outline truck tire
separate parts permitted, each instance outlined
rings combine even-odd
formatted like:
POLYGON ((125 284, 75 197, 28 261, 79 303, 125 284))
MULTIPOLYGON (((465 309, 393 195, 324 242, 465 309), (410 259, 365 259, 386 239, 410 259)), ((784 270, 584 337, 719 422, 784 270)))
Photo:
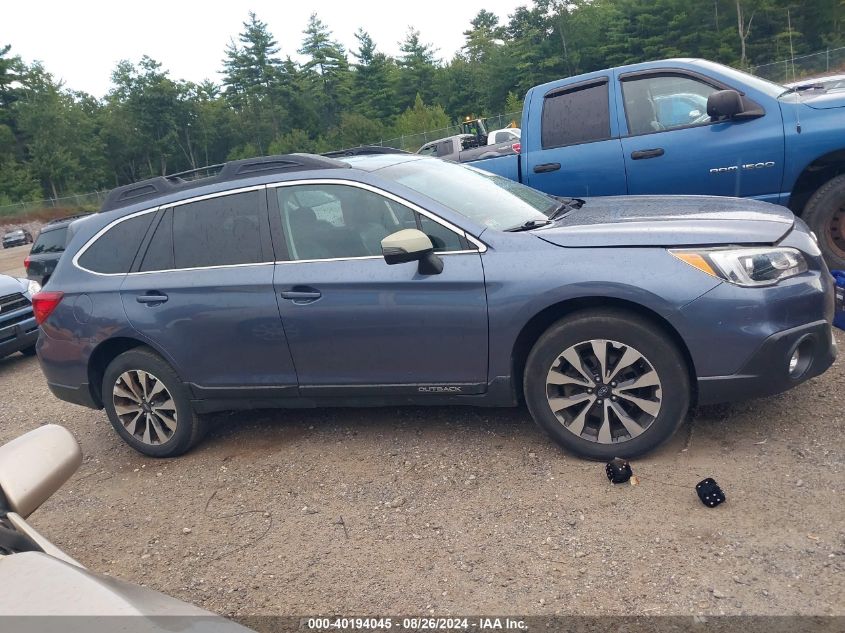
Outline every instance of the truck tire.
POLYGON ((830 269, 845 269, 845 173, 828 181, 813 194, 806 205, 802 214, 802 218, 817 235, 824 258, 830 269))
POLYGON ((616 457, 634 457, 652 450, 670 437, 685 418, 690 404, 690 379, 685 361, 673 341, 652 323, 634 314, 619 310, 587 310, 570 315, 552 325, 538 340, 528 356, 524 376, 524 394, 530 412, 535 421, 560 445, 583 457, 604 460, 616 457))
POLYGON ((183 383, 170 365, 151 349, 142 347, 129 350, 119 355, 109 364, 104 373, 102 389, 104 408, 113 427, 125 442, 140 453, 153 457, 173 457, 186 452, 201 440, 205 431, 205 420, 194 412, 188 387, 183 383))

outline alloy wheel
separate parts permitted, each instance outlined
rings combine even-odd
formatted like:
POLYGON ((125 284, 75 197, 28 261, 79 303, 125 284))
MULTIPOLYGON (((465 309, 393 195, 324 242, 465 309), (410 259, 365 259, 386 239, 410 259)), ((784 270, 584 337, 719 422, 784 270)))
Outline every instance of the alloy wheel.
POLYGON ((549 406, 564 428, 582 439, 603 444, 624 442, 639 436, 652 424, 659 414, 662 402, 662 388, 659 376, 645 355, 631 346, 611 340, 594 339, 575 344, 563 351, 552 363, 546 379, 546 393, 549 406))
POLYGON ((130 370, 120 374, 113 387, 113 402, 118 419, 128 433, 146 444, 157 445, 165 443, 173 436, 177 426, 177 412, 175 402, 163 382, 151 373, 141 370, 130 370))

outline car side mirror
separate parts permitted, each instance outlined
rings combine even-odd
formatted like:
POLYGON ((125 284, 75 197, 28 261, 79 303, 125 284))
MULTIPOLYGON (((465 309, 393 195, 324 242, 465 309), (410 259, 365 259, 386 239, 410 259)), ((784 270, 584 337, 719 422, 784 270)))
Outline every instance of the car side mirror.
POLYGON ((713 119, 728 118, 732 118, 743 112, 743 104, 741 95, 736 90, 720 90, 712 93, 708 96, 707 103, 707 114, 713 119))
POLYGON ((383 256, 388 265, 415 261, 419 262, 419 273, 425 275, 440 274, 443 269, 443 260, 434 253, 434 248, 430 238, 424 233, 417 229, 403 229, 387 236, 381 242, 383 256))
POLYGON ((26 518, 58 490, 78 468, 82 461, 81 449, 71 433, 62 426, 49 424, 28 432, 0 447, 0 505, 26 518))

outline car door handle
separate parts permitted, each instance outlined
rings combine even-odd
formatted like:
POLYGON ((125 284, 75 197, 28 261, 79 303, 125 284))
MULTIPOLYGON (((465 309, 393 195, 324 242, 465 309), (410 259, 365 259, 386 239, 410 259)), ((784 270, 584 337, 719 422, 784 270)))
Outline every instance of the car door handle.
POLYGON ((561 163, 546 163, 536 165, 533 169, 534 173, 544 173, 556 171, 561 168, 561 163))
POLYGON ((664 148, 654 148, 652 149, 638 150, 631 152, 631 158, 634 160, 638 160, 659 157, 664 155, 664 148))
POLYGON ((161 293, 148 293, 143 295, 136 297, 136 302, 144 304, 157 304, 166 302, 168 299, 168 295, 161 293))
POLYGON ((308 303, 321 298, 321 293, 315 289, 302 289, 300 290, 295 290, 281 291, 280 296, 284 299, 293 301, 296 303, 308 303))

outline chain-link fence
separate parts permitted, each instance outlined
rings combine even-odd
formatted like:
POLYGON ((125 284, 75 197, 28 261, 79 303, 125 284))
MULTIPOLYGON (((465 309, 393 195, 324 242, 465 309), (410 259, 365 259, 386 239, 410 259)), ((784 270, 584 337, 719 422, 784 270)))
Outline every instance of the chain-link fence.
POLYGON ((771 63, 751 67, 749 71, 760 77, 780 83, 788 83, 816 75, 840 73, 845 73, 845 46, 812 54, 799 56, 771 63))
MULTIPOLYGON (((447 127, 388 139, 382 139, 366 144, 394 148, 412 152, 417 151, 420 147, 428 142, 456 135, 461 133, 459 124, 447 127)), ((521 118, 521 112, 512 112, 486 117, 486 124, 488 131, 500 129, 510 126, 518 126, 521 118)))
POLYGON ((13 217, 25 220, 30 218, 35 219, 48 219, 59 212, 74 211, 96 211, 100 206, 107 192, 92 192, 85 194, 81 194, 65 197, 32 201, 26 201, 8 205, 0 206, 0 219, 7 217, 13 217))

